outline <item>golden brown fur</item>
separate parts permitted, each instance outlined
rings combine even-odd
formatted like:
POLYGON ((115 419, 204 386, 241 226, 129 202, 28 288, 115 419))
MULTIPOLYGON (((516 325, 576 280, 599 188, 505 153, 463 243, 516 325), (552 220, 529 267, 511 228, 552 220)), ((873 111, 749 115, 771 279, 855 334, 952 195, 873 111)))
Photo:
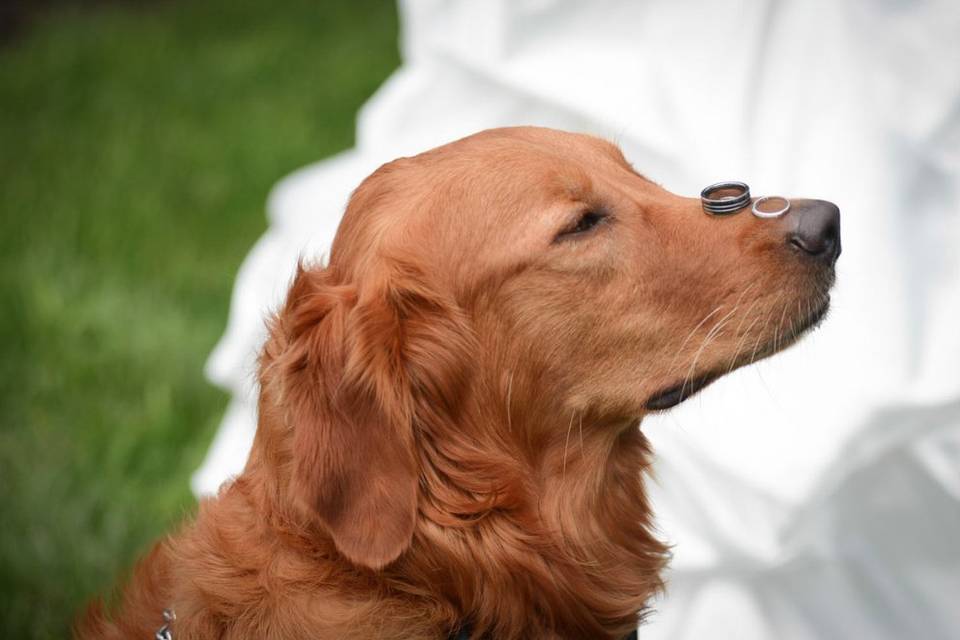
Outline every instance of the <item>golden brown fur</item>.
POLYGON ((667 549, 655 536, 642 480, 651 454, 638 426, 650 397, 673 384, 724 372, 787 345, 825 302, 831 275, 786 253, 779 224, 742 215, 722 220, 702 215, 698 201, 674 196, 635 173, 615 147, 593 137, 522 127, 489 131, 380 168, 355 191, 326 265, 300 268, 261 355, 259 429, 245 472, 200 506, 196 519, 163 541, 140 562, 112 617, 95 604, 78 625, 78 638, 151 638, 166 607, 176 609, 175 639, 212 638, 444 638, 464 621, 493 638, 619 638, 632 630, 659 589, 667 549), (592 229, 570 232, 588 210, 608 216, 592 229))

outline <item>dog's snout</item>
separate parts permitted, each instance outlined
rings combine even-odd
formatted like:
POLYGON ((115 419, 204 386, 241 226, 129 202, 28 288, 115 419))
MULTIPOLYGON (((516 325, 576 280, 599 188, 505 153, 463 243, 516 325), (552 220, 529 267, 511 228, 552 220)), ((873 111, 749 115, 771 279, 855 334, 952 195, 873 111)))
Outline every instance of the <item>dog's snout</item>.
POLYGON ((831 202, 820 200, 804 200, 793 211, 795 226, 786 238, 789 243, 809 256, 830 264, 836 261, 841 252, 840 229, 840 215, 839 208, 831 202))

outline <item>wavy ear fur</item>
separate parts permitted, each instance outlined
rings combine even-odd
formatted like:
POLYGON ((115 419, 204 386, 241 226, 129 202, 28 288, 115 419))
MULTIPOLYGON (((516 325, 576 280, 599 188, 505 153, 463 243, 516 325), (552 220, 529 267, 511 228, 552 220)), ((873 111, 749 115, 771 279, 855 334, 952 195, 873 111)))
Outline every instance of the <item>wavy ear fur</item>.
POLYGON ((469 382, 470 327, 454 302, 429 286, 422 270, 408 263, 394 261, 360 285, 340 284, 331 269, 304 269, 301 264, 274 329, 284 347, 271 362, 271 383, 278 386, 276 396, 293 432, 291 490, 296 499, 319 516, 340 552, 355 564, 377 569, 390 563, 409 547, 416 524, 419 476, 415 426, 418 421, 455 418, 459 398, 469 382))

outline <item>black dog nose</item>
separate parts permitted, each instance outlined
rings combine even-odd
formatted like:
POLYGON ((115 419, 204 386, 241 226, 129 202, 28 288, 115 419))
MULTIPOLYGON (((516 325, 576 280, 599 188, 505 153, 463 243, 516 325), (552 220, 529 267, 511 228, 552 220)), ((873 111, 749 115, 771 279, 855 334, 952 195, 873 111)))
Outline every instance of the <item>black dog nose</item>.
POLYGON ((788 236, 789 243, 815 258, 832 264, 841 253, 840 233, 840 215, 839 208, 831 202, 820 200, 806 200, 799 206, 795 212, 797 222, 795 228, 788 236))

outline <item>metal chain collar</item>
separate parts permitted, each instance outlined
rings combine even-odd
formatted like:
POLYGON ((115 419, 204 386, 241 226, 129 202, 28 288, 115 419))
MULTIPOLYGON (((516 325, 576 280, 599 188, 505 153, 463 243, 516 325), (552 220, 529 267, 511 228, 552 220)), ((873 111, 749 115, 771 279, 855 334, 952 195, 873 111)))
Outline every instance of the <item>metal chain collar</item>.
POLYGON ((173 635, 171 626, 173 621, 176 619, 176 615, 172 609, 164 609, 162 613, 164 621, 164 624, 155 632, 154 640, 173 640, 173 635))

